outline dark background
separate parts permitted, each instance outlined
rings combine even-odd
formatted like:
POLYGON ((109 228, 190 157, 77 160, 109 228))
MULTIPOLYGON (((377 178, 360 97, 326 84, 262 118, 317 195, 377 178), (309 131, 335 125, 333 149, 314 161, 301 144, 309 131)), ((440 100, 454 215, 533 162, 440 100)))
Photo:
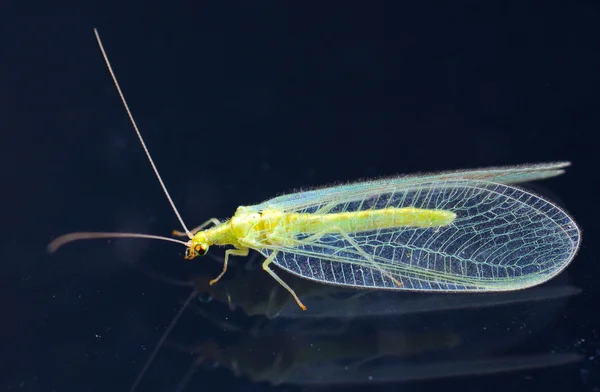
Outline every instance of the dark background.
MULTIPOLYGON (((0 7, 0 170, 2 181, 1 292, 2 303, 0 389, 10 391, 127 391, 158 340, 191 290, 149 278, 141 268, 149 267, 163 275, 184 280, 195 274, 215 275, 220 265, 205 258, 192 265, 182 260, 183 249, 166 243, 131 240, 72 244, 51 257, 44 252, 48 241, 69 231, 136 231, 163 235, 180 226, 161 191, 124 112, 91 30, 96 26, 150 150, 186 223, 191 227, 210 217, 228 218, 238 205, 251 204, 297 188, 394 174, 561 160, 573 162, 565 175, 542 183, 546 193, 569 210, 583 228, 583 248, 563 277, 581 292, 559 307, 543 300, 517 316, 509 307, 462 317, 449 312, 434 321, 420 320, 425 329, 450 323, 468 346, 476 331, 497 330, 505 337, 524 335, 516 344, 488 352, 490 358, 534 350, 541 354, 572 353, 580 356, 575 363, 482 375, 477 366, 467 366, 463 377, 438 379, 432 370, 422 381, 350 382, 334 387, 323 373, 317 385, 281 384, 280 391, 351 389, 409 390, 596 391, 600 388, 597 248, 598 238, 598 132, 600 128, 600 5, 593 1, 554 2, 291 2, 269 1, 78 2, 6 1, 0 7), (554 315, 538 326, 542 306, 551 309, 554 315)), ((195 358, 188 353, 164 347, 145 378, 139 391, 173 391, 195 358)), ((185 390, 272 390, 271 384, 236 376, 223 366, 202 366, 185 390)), ((231 344, 238 335, 189 310, 171 338, 184 344, 211 341, 231 344)), ((212 316, 248 327, 255 322, 204 295, 198 306, 208 306, 212 316)), ((359 345, 383 322, 398 331, 407 324, 401 319, 386 322, 375 317, 359 325, 354 342, 359 345)), ((298 317, 311 347, 311 323, 298 317)), ((293 323, 280 329, 293 339, 293 323)), ((250 278, 244 287, 252 294, 254 287, 250 278)), ((312 376, 324 371, 322 366, 308 372, 312 376)), ((262 354, 245 348, 249 357, 262 354)), ((271 347, 258 345, 268 354, 271 347)))

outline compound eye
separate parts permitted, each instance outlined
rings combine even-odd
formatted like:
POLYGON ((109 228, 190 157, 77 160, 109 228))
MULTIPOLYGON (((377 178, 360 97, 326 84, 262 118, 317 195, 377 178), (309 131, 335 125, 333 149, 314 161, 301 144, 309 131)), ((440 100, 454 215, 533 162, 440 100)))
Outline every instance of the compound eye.
POLYGON ((198 244, 194 246, 194 251, 196 255, 197 256, 204 256, 207 252, 208 248, 199 244, 198 244))

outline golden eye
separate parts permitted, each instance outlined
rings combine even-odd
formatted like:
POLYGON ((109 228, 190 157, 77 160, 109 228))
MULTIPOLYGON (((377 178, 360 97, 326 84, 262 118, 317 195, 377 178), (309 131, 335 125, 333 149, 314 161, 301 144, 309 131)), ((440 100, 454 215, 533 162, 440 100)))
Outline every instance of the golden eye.
POLYGON ((194 248, 194 252, 195 252, 197 256, 203 256, 205 255, 207 251, 207 247, 205 247, 199 244, 196 244, 194 248))

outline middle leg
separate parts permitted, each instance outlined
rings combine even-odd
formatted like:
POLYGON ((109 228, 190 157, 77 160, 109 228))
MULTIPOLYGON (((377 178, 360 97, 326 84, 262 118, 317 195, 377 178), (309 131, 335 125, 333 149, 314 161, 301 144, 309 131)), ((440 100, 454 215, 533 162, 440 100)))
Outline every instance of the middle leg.
POLYGON ((267 272, 272 277, 291 294, 296 301, 299 306, 303 311, 307 309, 306 307, 300 300, 292 288, 283 281, 274 271, 269 268, 269 264, 271 264, 275 257, 278 251, 273 251, 269 257, 263 262, 262 266, 263 270, 267 272))

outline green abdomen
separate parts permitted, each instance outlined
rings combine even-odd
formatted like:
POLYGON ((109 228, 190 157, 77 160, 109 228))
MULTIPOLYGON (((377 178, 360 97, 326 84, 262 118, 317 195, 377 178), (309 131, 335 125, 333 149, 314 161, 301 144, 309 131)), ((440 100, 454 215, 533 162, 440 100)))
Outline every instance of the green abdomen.
POLYGON ((444 210, 422 209, 407 207, 405 208, 391 208, 353 212, 347 212, 327 214, 300 214, 296 213, 286 214, 288 223, 286 232, 297 234, 310 234, 333 230, 338 228, 347 233, 361 232, 389 228, 414 227, 438 227, 448 225, 456 218, 456 214, 450 211, 444 210))

